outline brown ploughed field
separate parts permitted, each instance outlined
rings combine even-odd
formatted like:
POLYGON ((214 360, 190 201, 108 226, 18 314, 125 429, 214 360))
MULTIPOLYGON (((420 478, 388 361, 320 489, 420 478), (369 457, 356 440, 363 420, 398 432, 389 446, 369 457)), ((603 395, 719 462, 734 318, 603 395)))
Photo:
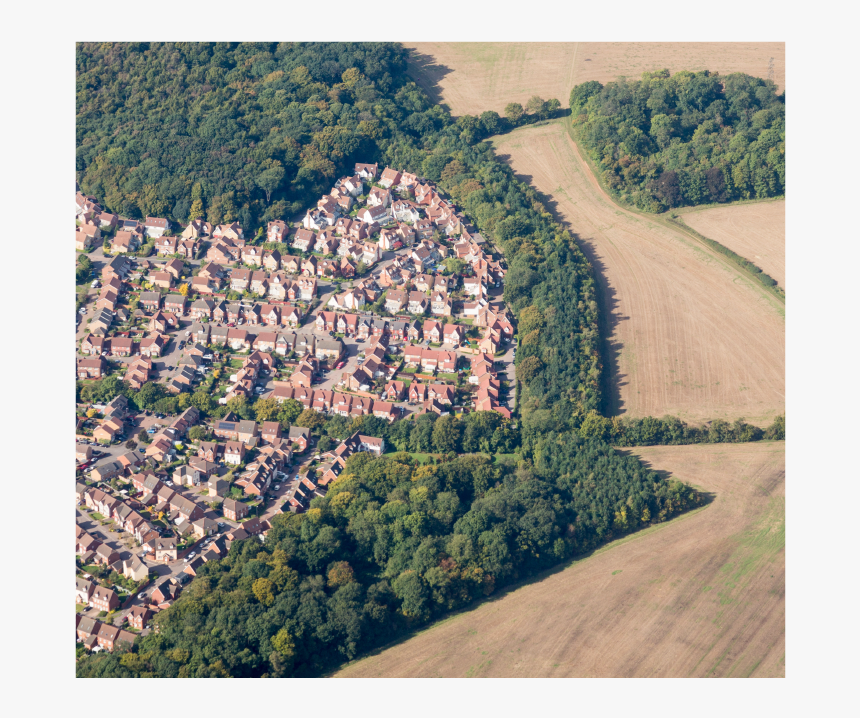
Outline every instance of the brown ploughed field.
POLYGON ((442 622, 404 642, 346 667, 336 675, 346 677, 785 677, 785 458, 783 441, 750 444, 639 448, 633 452, 656 469, 663 469, 713 495, 713 501, 702 509, 621 539, 558 572, 442 622))
POLYGON ((706 69, 723 74, 742 72, 767 78, 769 58, 773 57, 774 80, 780 89, 785 88, 785 43, 768 42, 708 43, 458 43, 426 42, 403 44, 413 51, 408 72, 432 97, 446 105, 455 116, 493 110, 502 113, 509 101, 524 104, 535 93, 544 99, 557 98, 566 108, 572 86, 595 79, 604 84, 621 76, 637 80, 644 71, 668 69, 673 73, 682 70, 698 71, 706 69))
POLYGON ((694 211, 680 212, 685 223, 702 235, 717 241, 758 266, 779 283, 780 287, 785 288, 785 200, 772 201, 712 208, 694 211))

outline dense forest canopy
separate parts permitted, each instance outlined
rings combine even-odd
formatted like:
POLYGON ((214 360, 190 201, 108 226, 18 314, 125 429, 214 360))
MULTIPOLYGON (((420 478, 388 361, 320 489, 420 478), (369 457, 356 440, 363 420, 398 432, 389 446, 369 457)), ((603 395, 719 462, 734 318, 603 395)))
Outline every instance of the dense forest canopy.
MULTIPOLYGON (((518 428, 482 412, 459 419, 432 415, 387 426, 373 416, 361 419, 360 430, 385 437, 397 451, 444 453, 441 463, 418 467, 407 454, 353 457, 336 484, 303 515, 277 515, 264 544, 254 538, 234 543, 226 560, 208 563, 175 604, 157 618, 159 631, 137 642, 132 652, 87 656, 76 664, 81 676, 258 676, 315 675, 455 608, 621 534, 666 518, 700 502, 690 487, 664 479, 606 443, 616 429, 599 418, 601 361, 598 350, 598 313, 592 269, 569 232, 554 220, 534 190, 518 180, 482 139, 504 128, 506 119, 491 111, 454 120, 405 76, 405 49, 393 43, 140 44, 78 45, 78 178, 83 189, 123 215, 165 215, 180 221, 202 215, 214 222, 237 219, 251 232, 269 219, 288 217, 311 203, 356 161, 378 162, 425 176, 446 192, 483 234, 503 250, 508 269, 503 295, 517 322, 518 428)), ((205 395, 165 397, 153 386, 135 394, 113 377, 79 391, 93 400, 127 391, 137 405, 173 401, 214 412, 205 395)), ((333 442, 359 427, 341 418, 310 417, 321 442, 333 442)), ((243 418, 261 418, 264 398, 235 408, 243 418)), ((651 427, 627 429, 631 444, 654 432, 651 427)), ((299 408, 282 421, 304 421, 299 408)), ((672 424, 659 430, 678 433, 672 424)))
POLYGON ((132 217, 165 216, 184 223, 192 216, 205 216, 212 222, 239 220, 246 226, 285 213, 295 213, 330 187, 335 176, 376 152, 372 140, 389 117, 402 121, 402 111, 385 97, 405 68, 405 50, 392 43, 82 43, 77 46, 77 145, 76 168, 82 188, 103 200, 109 210, 132 217))
POLYGON ((647 211, 658 212, 673 207, 777 196, 785 193, 785 98, 771 81, 739 73, 724 76, 706 71, 670 74, 667 70, 643 74, 641 80, 629 81, 622 79, 604 86, 594 80, 574 87, 570 97, 571 112, 580 140, 602 171, 605 183, 622 198, 647 211))
POLYGON ((632 457, 621 457, 606 445, 553 436, 556 448, 532 468, 493 463, 487 456, 467 455, 432 466, 416 466, 406 453, 377 458, 361 453, 351 457, 336 484, 303 515, 277 515, 263 545, 254 538, 234 543, 225 559, 206 563, 175 605, 154 618, 158 632, 137 640, 134 651, 88 657, 78 663, 78 676, 248 677, 313 676, 388 642, 400 634, 617 535, 670 516, 700 502, 696 492, 677 482, 667 483, 632 457))

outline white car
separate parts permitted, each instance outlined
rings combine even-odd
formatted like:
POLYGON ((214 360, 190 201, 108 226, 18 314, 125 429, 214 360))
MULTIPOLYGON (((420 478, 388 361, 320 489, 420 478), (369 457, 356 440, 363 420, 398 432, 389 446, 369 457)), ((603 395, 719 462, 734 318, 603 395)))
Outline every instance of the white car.
POLYGON ((275 485, 273 489, 277 491, 280 490, 280 485, 275 485))
POLYGON ((188 331, 185 331, 185 336, 187 336, 191 334, 190 330, 186 330, 188 331))

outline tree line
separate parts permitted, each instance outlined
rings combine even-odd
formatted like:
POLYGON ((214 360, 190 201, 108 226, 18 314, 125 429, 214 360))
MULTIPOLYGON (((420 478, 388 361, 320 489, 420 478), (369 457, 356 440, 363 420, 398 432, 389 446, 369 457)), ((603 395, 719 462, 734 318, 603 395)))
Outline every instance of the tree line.
POLYGON ((573 87, 570 97, 571 116, 579 139, 597 165, 607 186, 621 199, 649 212, 660 212, 674 207, 780 196, 785 192, 785 98, 771 81, 739 73, 724 76, 707 71, 670 73, 664 70, 643 74, 640 80, 621 79, 604 85, 593 80, 573 87))
POLYGON ((668 416, 660 418, 650 417, 639 419, 605 418, 592 411, 580 424, 578 432, 581 437, 606 441, 616 446, 678 445, 708 443, 741 443, 765 440, 785 440, 785 415, 778 415, 771 425, 764 429, 739 419, 733 422, 717 419, 700 426, 692 426, 676 417, 668 416))

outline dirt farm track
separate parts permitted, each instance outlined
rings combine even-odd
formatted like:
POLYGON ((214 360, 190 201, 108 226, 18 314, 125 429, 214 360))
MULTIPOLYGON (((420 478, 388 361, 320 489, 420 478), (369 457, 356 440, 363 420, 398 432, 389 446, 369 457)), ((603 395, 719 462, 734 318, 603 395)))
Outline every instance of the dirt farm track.
POLYGON ((724 74, 743 72, 766 78, 772 57, 774 80, 780 89, 785 89, 785 43, 771 42, 707 43, 548 43, 529 42, 511 43, 458 43, 426 42, 403 44, 413 51, 408 71, 432 97, 448 106, 454 115, 477 114, 487 110, 503 111, 507 103, 515 101, 523 104, 535 93, 546 99, 557 98, 566 108, 572 86, 595 79, 605 84, 621 75, 635 80, 644 72, 666 68, 673 72, 684 70, 697 71, 706 69, 724 74))
POLYGON ((785 675, 785 457, 783 441, 752 444, 640 448, 634 453, 656 469, 663 469, 713 495, 713 501, 703 508, 669 522, 622 539, 556 573, 448 619, 402 643, 346 667, 338 677, 781 677, 785 675))

